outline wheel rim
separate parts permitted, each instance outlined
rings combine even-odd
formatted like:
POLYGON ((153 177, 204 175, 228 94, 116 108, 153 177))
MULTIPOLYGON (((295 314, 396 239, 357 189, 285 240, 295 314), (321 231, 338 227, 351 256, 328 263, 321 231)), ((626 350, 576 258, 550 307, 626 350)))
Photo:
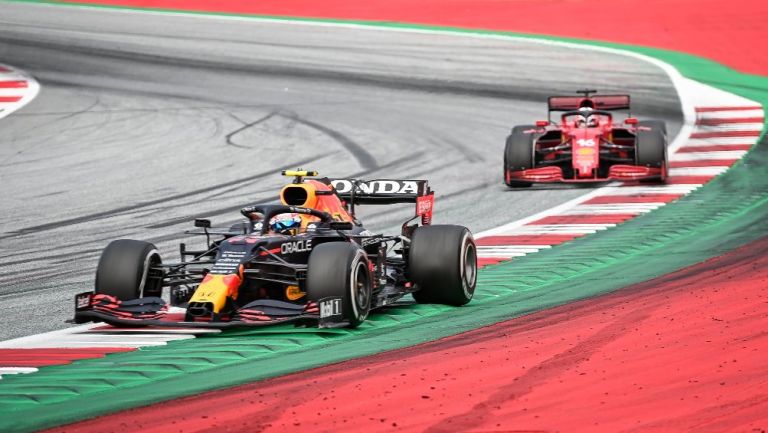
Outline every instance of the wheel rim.
POLYGON ((139 297, 145 297, 148 295, 160 297, 162 293, 162 275, 157 275, 157 272, 150 272, 151 268, 162 263, 158 251, 153 248, 145 260, 144 267, 139 289, 139 297))
POLYGON ((361 261, 356 265, 351 286, 352 290, 352 299, 355 305, 359 318, 365 318, 370 300, 370 294, 368 288, 369 283, 368 272, 365 263, 361 261))
POLYGON ((465 290, 467 290, 475 285, 475 281, 477 276, 476 259, 476 253, 475 246, 471 242, 467 242, 464 254, 463 261, 463 274, 465 286, 465 290))
POLYGON ((142 273, 137 293, 138 297, 143 297, 144 291, 147 281, 150 267, 153 261, 159 261, 159 252, 155 249, 151 249, 147 254, 144 260, 143 267, 141 271, 142 273), (156 256, 158 259, 153 260, 156 256))

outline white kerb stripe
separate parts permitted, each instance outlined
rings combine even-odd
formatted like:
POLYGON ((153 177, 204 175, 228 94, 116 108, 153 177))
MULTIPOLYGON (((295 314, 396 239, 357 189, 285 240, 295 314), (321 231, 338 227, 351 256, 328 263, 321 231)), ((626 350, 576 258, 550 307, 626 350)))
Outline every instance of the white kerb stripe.
POLYGON ((57 347, 49 345, 51 342, 55 342, 61 339, 67 338, 71 335, 86 331, 97 326, 103 326, 103 324, 88 324, 62 329, 41 334, 32 335, 4 341, 0 341, 0 349, 5 348, 16 348, 57 347))
POLYGON ((625 186, 603 191, 602 195, 606 196, 619 195, 648 194, 686 194, 702 186, 699 184, 671 184, 669 185, 643 186, 625 186))
POLYGON ((584 234, 593 233, 615 226, 616 224, 562 224, 554 224, 550 225, 528 225, 515 228, 505 234, 567 234, 584 234))
POLYGON ((737 150, 733 151, 721 151, 699 152, 678 152, 670 157, 670 161, 687 161, 710 160, 737 160, 744 156, 747 152, 746 150, 737 150))
POLYGON ((560 215, 586 215, 625 214, 637 214, 651 211, 665 204, 664 202, 653 202, 651 203, 635 203, 600 205, 580 205, 565 211, 560 215))
MULTIPOLYGON (((84 332, 88 329, 79 329, 73 332, 71 327, 64 330, 0 342, 0 348, 73 348, 96 347, 134 347, 165 345, 169 341, 194 338, 194 335, 182 334, 120 334, 84 332)), ((89 326, 87 327, 103 326, 103 324, 89 326)))
POLYGON ((694 130, 694 132, 708 132, 731 131, 761 131, 764 125, 759 122, 754 123, 726 123, 714 125, 697 125, 694 130))
MULTIPOLYGON (((36 344, 34 348, 86 348, 90 347, 97 348, 115 347, 124 348, 135 348, 147 346, 162 346, 167 344, 167 341, 173 340, 188 339, 195 338, 194 335, 179 335, 180 338, 167 339, 147 338, 143 335, 114 335, 104 336, 90 335, 91 338, 74 338, 56 341, 47 341, 36 344), (99 338, 101 337, 110 337, 108 338, 99 338)), ((7 345, 6 348, 29 348, 29 346, 23 345, 7 345)))
POLYGON ((757 137, 746 136, 748 137, 721 137, 699 138, 690 138, 684 143, 683 147, 696 146, 706 146, 719 145, 723 146, 736 145, 743 145, 747 144, 751 145, 757 142, 757 137))
POLYGON ((690 167, 670 168, 670 176, 715 176, 720 174, 728 170, 728 167, 718 166, 712 166, 708 167, 690 167))
POLYGON ((764 117, 764 110, 759 108, 754 108, 752 109, 716 111, 697 112, 697 118, 704 119, 720 119, 743 118, 755 118, 764 117))
MULTIPOLYGON (((167 328, 163 327, 151 328, 130 328, 116 327, 90 330, 88 333, 101 334, 121 334, 125 335, 130 334, 166 334, 170 335, 177 334, 188 334, 193 335, 217 333, 222 331, 218 329, 202 328, 183 328, 183 325, 179 325, 179 328, 167 328)), ((109 326, 103 324, 101 326, 109 326)))
POLYGON ((494 252, 505 253, 533 253, 545 248, 551 248, 551 246, 542 246, 541 248, 537 248, 530 246, 508 246, 501 245, 497 246, 481 246, 477 248, 478 254, 486 254, 494 252))
POLYGON ((522 257, 527 255, 529 253, 519 252, 515 252, 493 253, 484 253, 478 252, 478 258, 485 259, 497 259, 501 260, 516 257, 522 257))
POLYGON ((1 380, 3 375, 22 374, 27 374, 39 371, 38 369, 33 367, 6 367, 0 366, 0 378, 1 380))
POLYGON ((22 98, 15 102, 10 102, 0 103, 0 118, 5 117, 18 110, 33 100, 39 93, 40 87, 36 80, 28 74, 9 65, 4 64, 0 64, 0 66, 8 71, 0 73, 0 80, 5 81, 26 81, 27 87, 20 88, 0 89, 0 95, 5 96, 19 96, 22 98))

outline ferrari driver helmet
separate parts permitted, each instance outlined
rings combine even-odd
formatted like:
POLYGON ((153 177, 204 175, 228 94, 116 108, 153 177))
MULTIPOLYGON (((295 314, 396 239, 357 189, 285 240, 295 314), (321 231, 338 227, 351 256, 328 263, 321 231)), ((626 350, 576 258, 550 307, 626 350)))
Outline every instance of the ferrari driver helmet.
POLYGON ((270 221, 270 230, 277 233, 289 234, 300 228, 302 219, 298 213, 285 213, 274 216, 270 221))
POLYGON ((578 109, 583 115, 577 120, 579 125, 582 126, 586 125, 590 127, 597 126, 597 119, 595 115, 589 114, 593 111, 592 107, 584 106, 578 109))

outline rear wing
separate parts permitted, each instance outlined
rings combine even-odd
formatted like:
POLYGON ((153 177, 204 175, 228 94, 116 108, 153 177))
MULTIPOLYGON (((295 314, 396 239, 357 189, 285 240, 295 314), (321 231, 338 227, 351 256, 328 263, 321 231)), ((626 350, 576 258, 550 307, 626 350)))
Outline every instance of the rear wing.
POLYGON ((404 203, 416 203, 416 216, 421 216, 423 225, 431 223, 432 210, 434 202, 434 193, 429 186, 427 180, 394 180, 388 179, 366 180, 344 179, 330 179, 330 182, 339 198, 347 202, 352 207, 358 204, 365 205, 374 205, 404 203))
POLYGON ((375 204, 415 203, 418 197, 429 195, 431 191, 426 180, 391 180, 387 179, 373 180, 335 179, 331 179, 330 181, 338 196, 343 200, 351 202, 352 200, 356 204, 375 204))
POLYGON ((595 95, 588 98, 581 96, 553 96, 548 98, 548 109, 550 112, 555 111, 573 111, 585 106, 595 105, 592 108, 596 110, 630 110, 630 95, 595 95))

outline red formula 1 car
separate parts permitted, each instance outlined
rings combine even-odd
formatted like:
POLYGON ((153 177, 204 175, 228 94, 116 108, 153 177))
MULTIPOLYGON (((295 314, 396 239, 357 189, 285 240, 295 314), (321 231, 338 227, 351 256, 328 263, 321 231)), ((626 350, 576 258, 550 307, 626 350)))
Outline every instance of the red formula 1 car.
POLYGON ((640 121, 628 114, 621 124, 614 119, 614 111, 630 109, 630 95, 592 95, 596 90, 579 90, 580 96, 553 96, 548 99, 548 120, 537 121, 535 125, 515 126, 507 139, 504 157, 504 181, 510 187, 524 187, 540 182, 599 182, 617 180, 624 181, 635 180, 665 182, 668 171, 666 126, 663 121, 655 120, 640 121), (551 120, 552 112, 560 112, 560 124, 551 120))

